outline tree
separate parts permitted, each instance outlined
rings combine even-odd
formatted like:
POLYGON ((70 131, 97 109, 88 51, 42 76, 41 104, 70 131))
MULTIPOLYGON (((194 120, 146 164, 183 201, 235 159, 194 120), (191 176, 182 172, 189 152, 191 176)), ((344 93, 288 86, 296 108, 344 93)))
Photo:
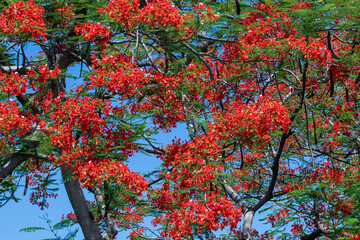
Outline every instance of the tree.
POLYGON ((0 181, 1 201, 17 200, 14 194, 21 180, 25 178, 25 189, 32 185, 31 201, 43 208, 47 207, 45 199, 56 195, 52 187, 55 171, 61 169, 65 187, 75 215, 69 215, 70 220, 79 223, 86 239, 113 239, 122 229, 132 229, 131 239, 213 239, 217 237, 240 239, 359 239, 359 150, 358 84, 360 80, 359 51, 359 0, 345 1, 212 1, 125 0, 97 1, 80 0, 70 1, 1 1, 0 28, 1 43, 0 118, 0 181), (125 161, 138 151, 161 159, 162 165, 146 176, 130 170, 125 161), (163 147, 156 143, 157 133, 170 131, 185 124, 189 139, 183 140, 177 138, 163 147), (253 216, 261 211, 273 228, 262 235, 252 226, 253 216), (78 76, 69 75, 68 68, 74 65, 82 66, 78 76), (86 202, 83 192, 84 188, 94 194, 94 202, 86 202), (39 56, 30 57, 30 49, 41 49, 39 56), (152 220, 153 226, 144 225, 144 218, 152 220))

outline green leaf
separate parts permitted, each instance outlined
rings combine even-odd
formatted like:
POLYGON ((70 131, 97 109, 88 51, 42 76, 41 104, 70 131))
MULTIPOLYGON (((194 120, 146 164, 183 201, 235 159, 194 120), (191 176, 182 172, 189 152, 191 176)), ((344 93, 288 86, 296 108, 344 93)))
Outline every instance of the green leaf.
POLYGON ((360 221, 359 219, 355 218, 348 218, 350 219, 346 219, 342 222, 347 225, 355 225, 356 224, 357 226, 360 221))
POLYGON ((77 230, 71 231, 64 237, 64 240, 71 240, 75 239, 77 233, 79 229, 75 229, 77 230))
POLYGON ((55 224, 53 227, 54 230, 60 230, 66 228, 67 228, 73 225, 73 222, 71 220, 67 219, 65 220, 64 220, 60 222, 55 224))
POLYGON ((27 227, 29 228, 24 228, 19 230, 19 232, 35 232, 41 230, 46 230, 45 228, 41 227, 27 227))

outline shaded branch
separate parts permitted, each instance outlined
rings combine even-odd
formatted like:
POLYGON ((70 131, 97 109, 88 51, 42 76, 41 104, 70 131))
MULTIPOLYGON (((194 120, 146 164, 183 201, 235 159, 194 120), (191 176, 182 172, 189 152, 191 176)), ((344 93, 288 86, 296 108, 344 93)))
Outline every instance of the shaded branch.
POLYGON ((322 233, 322 231, 318 229, 315 230, 311 233, 307 235, 303 236, 300 237, 301 240, 314 240, 318 238, 322 233))
POLYGON ((86 240, 99 240, 103 239, 103 238, 96 224, 95 219, 93 215, 89 209, 85 198, 82 189, 81 189, 79 180, 75 179, 67 179, 68 176, 72 174, 71 168, 66 166, 61 166, 62 174, 64 183, 68 197, 76 215, 78 221, 81 227, 83 233, 86 240))
POLYGON ((202 35, 198 34, 200 35, 196 35, 200 38, 201 38, 212 41, 219 42, 223 42, 227 43, 232 42, 237 42, 234 40, 230 40, 222 39, 214 38, 202 35))
POLYGON ((225 179, 221 176, 218 178, 220 182, 221 182, 225 192, 231 199, 233 201, 237 204, 239 204, 243 211, 244 212, 248 210, 251 206, 242 201, 242 198, 228 185, 225 179))
POLYGON ((330 31, 328 31, 327 38, 327 42, 328 48, 331 52, 332 57, 335 59, 340 59, 335 53, 333 50, 331 43, 331 35, 330 31))
POLYGON ((37 68, 33 66, 18 66, 20 67, 16 66, 0 66, 0 70, 3 72, 16 72, 22 75, 26 75, 29 71, 33 70, 37 70, 37 68))
POLYGON ((5 180, 7 176, 11 174, 13 170, 19 166, 22 163, 30 156, 21 152, 23 151, 19 151, 19 152, 12 154, 6 162, 0 169, 0 183, 4 180, 5 180))
POLYGON ((154 61, 152 58, 152 57, 143 41, 139 38, 139 40, 145 51, 148 58, 152 65, 158 72, 163 73, 163 72, 159 67, 154 61))
POLYGON ((158 151, 162 153, 165 153, 165 150, 159 147, 158 147, 152 143, 152 141, 144 134, 142 135, 145 139, 150 145, 152 147, 158 151))
POLYGON ((140 146, 137 146, 138 148, 147 153, 160 155, 164 155, 162 154, 164 153, 158 150, 154 150, 148 149, 144 147, 140 146))
POLYGON ((255 212, 259 209, 267 202, 273 197, 273 191, 275 187, 277 180, 279 168, 280 159, 285 145, 287 139, 291 134, 291 132, 286 132, 288 133, 283 133, 283 134, 280 141, 279 147, 272 166, 271 169, 273 173, 269 186, 265 194, 251 209, 251 210, 255 212))
POLYGON ((210 79, 213 80, 215 79, 215 77, 212 69, 205 59, 202 57, 200 53, 199 53, 190 46, 187 44, 183 42, 181 44, 184 46, 199 58, 201 62, 203 62, 205 66, 206 66, 208 70, 210 75, 210 79))
POLYGON ((103 194, 100 188, 95 186, 94 188, 93 188, 96 201, 103 219, 106 225, 107 229, 105 233, 104 235, 103 233, 103 238, 104 240, 108 240, 112 239, 116 236, 118 232, 115 228, 114 222, 112 220, 109 213, 106 208, 106 204, 104 199, 103 194))

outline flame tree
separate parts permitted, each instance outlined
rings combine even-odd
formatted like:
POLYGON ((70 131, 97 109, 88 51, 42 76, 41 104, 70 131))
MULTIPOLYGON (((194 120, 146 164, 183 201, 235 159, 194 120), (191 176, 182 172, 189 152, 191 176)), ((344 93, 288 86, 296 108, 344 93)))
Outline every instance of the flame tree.
POLYGON ((119 231, 132 229, 132 239, 324 239, 359 239, 360 190, 359 155, 360 149, 358 87, 360 80, 359 52, 360 38, 360 4, 359 0, 343 1, 294 1, 258 1, 136 0, 12 1, 1 1, 0 26, 0 106, 0 200, 2 205, 17 198, 17 187, 23 186, 31 201, 43 209, 47 207, 46 198, 57 196, 51 185, 56 181, 55 172, 61 171, 66 191, 75 213, 67 217, 80 225, 86 239, 113 239, 119 231), (147 153, 143 158, 153 155, 161 160, 161 165, 145 176, 129 168, 126 161, 137 152, 147 153), (185 139, 176 138, 162 146, 157 143, 158 132, 170 132, 180 126, 187 130, 185 139), (265 233, 252 227, 253 217, 261 211, 271 229, 265 233), (83 193, 84 188, 93 193, 94 200, 87 203, 83 193), (73 78, 67 69, 76 65, 80 70, 73 78), (31 48, 40 50, 39 55, 32 56, 31 48), (152 225, 144 223, 144 219, 151 219, 152 225))

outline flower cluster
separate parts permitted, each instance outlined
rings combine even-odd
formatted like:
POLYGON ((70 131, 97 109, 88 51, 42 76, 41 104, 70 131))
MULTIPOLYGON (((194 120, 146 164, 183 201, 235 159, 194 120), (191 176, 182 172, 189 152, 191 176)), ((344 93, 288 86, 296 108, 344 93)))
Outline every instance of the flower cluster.
POLYGON ((101 59, 95 59, 93 65, 96 70, 96 74, 92 74, 90 77, 91 82, 91 86, 97 87, 101 86, 105 87, 114 94, 119 93, 125 92, 131 95, 136 93, 137 89, 141 88, 150 82, 150 78, 146 76, 146 71, 136 67, 136 65, 131 63, 131 58, 127 56, 120 53, 115 53, 117 54, 103 56, 101 59))
POLYGON ((106 44, 111 38, 113 34, 111 30, 109 30, 109 28, 104 26, 100 23, 89 22, 87 23, 80 23, 75 26, 75 28, 74 32, 79 35, 80 34, 83 36, 85 41, 89 40, 92 42, 98 41, 96 42, 100 45, 106 44))
POLYGON ((140 10, 140 0, 112 0, 105 9, 100 9, 99 12, 106 12, 110 17, 116 21, 123 23, 130 28, 136 24, 136 22, 140 22, 148 24, 153 27, 156 26, 160 26, 167 27, 172 26, 178 28, 184 25, 187 19, 191 18, 191 15, 181 14, 179 10, 168 0, 153 0, 147 1, 146 6, 140 10))
POLYGON ((28 33, 37 40, 41 38, 45 41, 47 35, 45 31, 45 23, 43 17, 44 12, 44 8, 34 3, 34 0, 29 0, 28 2, 18 1, 8 7, 3 9, 0 15, 0 29, 4 34, 9 35, 17 35, 21 33, 28 33))
MULTIPOLYGON (((193 234, 200 234, 209 231, 215 231, 219 230, 219 226, 222 231, 226 227, 230 227, 231 232, 236 232, 237 224, 241 221, 242 213, 241 208, 235 206, 233 202, 226 197, 220 196, 219 192, 214 191, 210 193, 206 200, 183 198, 177 206, 169 205, 169 209, 171 209, 165 216, 157 217, 151 222, 155 226, 160 223, 172 226, 167 234, 173 239, 181 239, 185 236, 190 236, 193 234)), ((169 192, 164 192, 165 196, 168 196, 169 192)), ((165 199, 164 197, 157 200, 165 199)), ((165 231, 161 233, 164 235, 165 231)))
POLYGON ((287 131, 290 122, 287 108, 275 99, 272 99, 268 97, 259 97, 255 103, 251 105, 239 102, 235 102, 229 105, 229 112, 223 115, 220 113, 216 114, 215 121, 211 126, 212 129, 219 134, 219 139, 239 139, 250 146, 256 142, 259 144, 267 142, 271 137, 270 133, 277 130, 283 131, 287 131), (254 136, 257 140, 253 140, 254 136))
MULTIPOLYGON (((51 143, 55 146, 66 149, 65 151, 73 149, 74 144, 76 143, 75 136, 73 135, 74 131, 74 127, 79 127, 79 130, 85 132, 91 129, 91 136, 94 137, 98 134, 102 134, 105 122, 105 120, 99 117, 96 112, 97 108, 103 104, 103 101, 99 100, 90 99, 90 98, 85 97, 82 99, 70 98, 69 97, 65 103, 60 103, 60 99, 58 98, 54 100, 57 106, 54 112, 49 115, 52 120, 53 124, 49 130, 53 132, 51 135, 51 143)), ((106 104, 104 107, 104 114, 108 113, 106 104)))
POLYGON ((218 15, 214 12, 210 6, 206 6, 205 4, 201 3, 200 3, 194 8, 196 12, 199 16, 202 22, 206 20, 214 21, 218 19, 218 15))
MULTIPOLYGON (((50 79, 51 79, 58 77, 61 73, 61 71, 56 65, 55 69, 51 70, 49 69, 48 65, 40 65, 39 70, 38 69, 39 74, 37 78, 37 81, 44 84, 45 83, 50 79)), ((33 74, 29 74, 30 76, 33 74)))
POLYGON ((22 93, 26 93, 26 92, 28 85, 28 80, 22 76, 18 73, 14 72, 9 73, 11 74, 5 73, 0 73, 0 91, 6 93, 10 95, 14 95, 16 96, 22 93))
MULTIPOLYGON (((10 100, 5 103, 0 103, 0 132, 2 136, 7 136, 6 139, 8 141, 12 141, 16 138, 25 134, 31 129, 31 119, 26 116, 19 108, 15 101, 10 100)), ((0 142, 4 140, 5 139, 1 139, 0 142)))
POLYGON ((48 176, 36 175, 35 173, 31 173, 33 174, 26 176, 26 181, 33 191, 31 193, 29 198, 31 203, 40 207, 41 209, 42 210, 49 207, 49 204, 46 199, 49 198, 55 198, 59 195, 55 193, 50 191, 47 187, 49 183, 48 179, 48 176))

